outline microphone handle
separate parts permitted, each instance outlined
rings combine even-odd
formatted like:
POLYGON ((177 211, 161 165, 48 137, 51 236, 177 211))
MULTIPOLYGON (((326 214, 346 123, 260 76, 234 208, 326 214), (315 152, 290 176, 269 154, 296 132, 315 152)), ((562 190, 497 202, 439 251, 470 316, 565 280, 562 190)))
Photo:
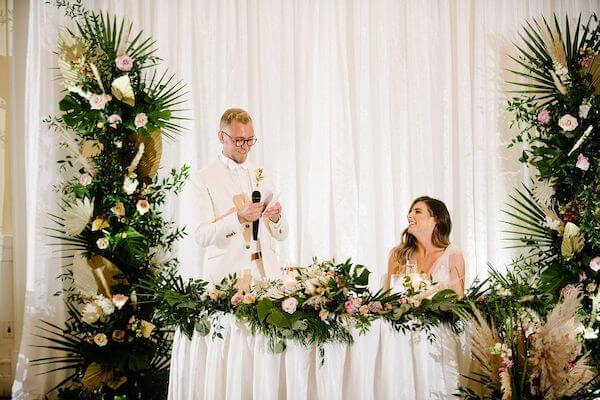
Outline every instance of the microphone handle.
MULTIPOLYGON (((255 242, 258 238, 259 222, 259 220, 255 220, 257 221, 253 221, 253 239, 255 242)), ((261 194, 260 191, 254 191, 252 194, 252 203, 256 203, 260 202, 261 198, 261 194)))

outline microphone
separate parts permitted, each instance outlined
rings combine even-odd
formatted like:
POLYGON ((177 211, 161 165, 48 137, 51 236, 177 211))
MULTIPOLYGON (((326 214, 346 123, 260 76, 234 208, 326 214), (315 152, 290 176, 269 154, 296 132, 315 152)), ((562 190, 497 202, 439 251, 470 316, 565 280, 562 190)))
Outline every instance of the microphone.
MULTIPOLYGON (((259 223, 260 219, 257 219, 259 220, 253 221, 253 240, 257 240, 258 239, 258 235, 259 223)), ((257 203, 261 201, 261 192, 256 190, 252 192, 252 203, 257 203)))

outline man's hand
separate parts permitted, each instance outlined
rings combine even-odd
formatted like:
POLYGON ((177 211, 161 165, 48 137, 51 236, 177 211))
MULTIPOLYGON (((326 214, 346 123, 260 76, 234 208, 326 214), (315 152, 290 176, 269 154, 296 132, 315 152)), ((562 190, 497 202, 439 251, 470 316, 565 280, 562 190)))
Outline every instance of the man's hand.
POLYGON ((273 223, 277 223, 280 220, 281 216, 281 203, 277 202, 271 207, 265 211, 265 216, 269 218, 273 223))
POLYGON ((240 223, 253 222, 259 219, 264 209, 265 205, 262 201, 257 203, 251 203, 245 208, 237 213, 240 223))

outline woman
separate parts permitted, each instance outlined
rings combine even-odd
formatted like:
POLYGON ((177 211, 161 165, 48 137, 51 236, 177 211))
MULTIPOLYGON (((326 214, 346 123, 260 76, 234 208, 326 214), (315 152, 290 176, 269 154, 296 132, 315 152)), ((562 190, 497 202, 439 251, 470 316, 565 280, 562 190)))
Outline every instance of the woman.
MULTIPOLYGON (((451 220, 448 210, 442 201, 425 196, 414 200, 408 214, 408 227, 402 234, 402 242, 390 252, 388 267, 388 276, 405 272, 408 265, 416 268, 415 272, 429 276, 434 283, 428 294, 447 288, 452 289, 460 295, 464 293, 465 264, 462 252, 450 244, 451 220)), ((467 354, 466 350, 460 345, 461 341, 448 326, 439 326, 433 329, 436 339, 432 344, 428 339, 426 332, 415 332, 410 335, 410 341, 412 356, 412 374, 414 398, 425 399, 451 398, 459 385, 459 364, 463 364, 461 359, 467 354)))
POLYGON ((408 220, 409 226, 403 231, 401 243, 390 252, 388 264, 388 283, 392 274, 405 273, 407 265, 416 265, 417 271, 431 277, 436 284, 436 289, 451 288, 461 296, 464 292, 465 265, 462 253, 459 249, 451 245, 449 239, 452 225, 450 216, 446 206, 442 201, 425 196, 414 199, 408 214, 408 220))

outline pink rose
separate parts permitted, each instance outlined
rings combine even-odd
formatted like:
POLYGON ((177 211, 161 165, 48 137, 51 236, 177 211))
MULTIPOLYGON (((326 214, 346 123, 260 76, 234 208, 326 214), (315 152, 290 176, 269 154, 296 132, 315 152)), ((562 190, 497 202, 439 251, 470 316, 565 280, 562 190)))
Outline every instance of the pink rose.
POLYGON ((246 294, 243 298, 244 303, 247 304, 252 304, 254 303, 256 299, 255 298, 252 294, 246 294))
POLYGON ((118 342, 123 342, 124 340, 125 335, 125 331, 121 330, 115 330, 114 332, 113 330, 112 337, 113 341, 118 342))
POLYGON ((282 305, 282 309, 286 312, 290 314, 292 314, 296 311, 298 303, 297 299, 296 299, 292 297, 283 301, 282 305))
POLYGON ((100 95, 96 94, 92 94, 90 97, 89 102, 92 110, 103 110, 107 102, 111 100, 111 96, 110 95, 102 94, 100 95))
POLYGON ((369 307, 369 310, 374 313, 380 313, 383 311, 383 307, 381 303, 382 302, 377 301, 372 303, 371 303, 369 307))
POLYGON ((542 125, 548 124, 548 123, 550 120, 550 113, 545 109, 543 109, 538 115, 537 119, 539 123, 544 124, 542 125))
POLYGON ((600 256, 597 256, 591 260, 589 266, 593 271, 598 272, 600 269, 600 256))
POLYGON ((133 64, 133 60, 127 55, 121 55, 116 58, 115 61, 117 68, 121 71, 130 71, 132 68, 133 64))
POLYGON ((146 114, 144 113, 138 113, 135 117, 134 125, 138 128, 145 127, 148 122, 148 119, 146 114))
POLYGON ((325 321, 327 320, 329 315, 329 311, 325 309, 323 309, 319 312, 319 316, 321 320, 325 321))
POLYGON ((111 114, 108 118, 108 122, 110 127, 114 129, 116 129, 117 128, 117 124, 121 123, 122 121, 121 117, 117 114, 111 114))
POLYGON ((86 186, 92 183, 92 177, 87 173, 81 175, 79 181, 81 185, 86 186))
POLYGON ((240 292, 236 292, 231 299, 231 304, 235 306, 236 306, 243 301, 244 297, 244 295, 240 292))
POLYGON ((129 298, 129 297, 123 294, 115 294, 114 296, 113 294, 112 300, 117 309, 119 309, 119 310, 125 305, 129 298))
POLYGON ((359 312, 362 316, 363 315, 367 314, 369 310, 369 306, 367 305, 362 305, 361 307, 360 305, 359 312))
POLYGON ((587 58, 583 58, 580 62, 580 66, 583 68, 588 68, 590 63, 590 62, 589 58, 585 57, 587 58))
POLYGON ((559 127, 565 131, 566 132, 572 131, 577 128, 578 124, 578 123, 577 119, 569 114, 566 114, 560 118, 558 122, 559 127))
POLYGON ((350 299, 349 299, 344 303, 344 307, 347 313, 351 315, 355 313, 359 310, 360 305, 360 301, 357 299, 352 298, 350 299))
POLYGON ((588 158, 583 155, 584 154, 579 154, 576 165, 576 167, 584 171, 586 171, 589 169, 590 165, 588 158))

